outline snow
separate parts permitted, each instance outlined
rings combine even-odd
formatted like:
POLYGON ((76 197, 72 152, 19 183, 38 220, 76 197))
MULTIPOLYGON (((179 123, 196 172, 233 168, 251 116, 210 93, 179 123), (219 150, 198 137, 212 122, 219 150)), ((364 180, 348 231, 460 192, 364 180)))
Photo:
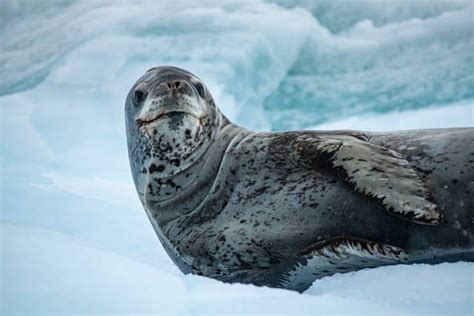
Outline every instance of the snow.
POLYGON ((302 295, 291 291, 236 284, 232 285, 197 276, 183 276, 166 259, 160 264, 147 264, 110 251, 95 248, 67 235, 9 223, 1 223, 2 249, 2 305, 0 310, 2 314, 19 313, 32 314, 53 313, 58 314, 81 313, 153 313, 183 315, 208 315, 212 313, 297 315, 305 314, 396 315, 442 314, 457 315, 470 315, 473 307, 473 285, 474 279, 473 264, 460 262, 452 264, 400 266, 394 266, 337 275, 319 280, 302 295))
MULTIPOLYGON (((315 11, 328 17, 327 24, 340 30, 335 34, 316 22, 295 64, 288 70, 288 74, 275 90, 267 96, 263 104, 265 114, 274 129, 295 129, 321 124, 325 121, 367 113, 383 113, 418 109, 438 104, 457 102, 474 97, 474 63, 472 52, 474 48, 473 23, 474 6, 461 2, 425 1, 392 3, 388 1, 365 1, 368 6, 361 6, 355 2, 340 6, 323 1, 316 3, 315 11), (343 12, 351 11, 353 24, 345 25, 343 12), (403 12, 410 13, 403 20, 403 12)), ((306 1, 310 7, 311 1, 306 1)))
POLYGON ((462 101, 453 103, 447 106, 434 106, 416 110, 398 111, 394 111, 384 114, 368 114, 354 115, 346 119, 330 121, 307 129, 336 130, 350 129, 353 130, 378 131, 391 131, 413 129, 436 128, 471 127, 474 125, 474 100, 469 99, 462 101))
POLYGON ((473 1, 345 1, 343 5, 327 0, 267 1, 146 1, 2 1, 0 3, 0 141, 1 303, 1 313, 158 312, 173 314, 243 313, 372 314, 473 313, 473 265, 469 263, 388 267, 336 276, 318 281, 302 295, 286 291, 253 287, 248 285, 229 285, 197 276, 183 276, 172 263, 160 245, 136 195, 129 169, 125 141, 123 102, 130 86, 144 71, 156 65, 171 64, 193 71, 205 81, 223 112, 238 124, 257 130, 301 129, 305 128, 381 130, 474 126, 473 1))

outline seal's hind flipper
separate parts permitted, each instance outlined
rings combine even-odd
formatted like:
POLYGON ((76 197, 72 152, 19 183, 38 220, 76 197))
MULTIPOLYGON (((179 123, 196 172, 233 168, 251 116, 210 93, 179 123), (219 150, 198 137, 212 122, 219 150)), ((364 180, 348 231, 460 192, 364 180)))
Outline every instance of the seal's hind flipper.
POLYGON ((340 272, 340 273, 359 270, 364 268, 368 268, 399 263, 407 260, 407 255, 403 249, 390 245, 357 238, 347 237, 338 237, 319 242, 303 250, 292 258, 282 262, 260 274, 258 284, 269 286, 290 289, 302 292, 309 288, 315 280, 327 276, 340 272))
POLYGON ((377 200, 390 212, 396 215, 420 224, 439 224, 441 217, 436 205, 428 200, 428 190, 404 157, 400 154, 387 148, 369 143, 366 139, 358 135, 347 134, 305 134, 297 137, 293 145, 303 160, 312 167, 319 168, 327 167, 335 171, 340 178, 347 182, 358 192, 377 200))

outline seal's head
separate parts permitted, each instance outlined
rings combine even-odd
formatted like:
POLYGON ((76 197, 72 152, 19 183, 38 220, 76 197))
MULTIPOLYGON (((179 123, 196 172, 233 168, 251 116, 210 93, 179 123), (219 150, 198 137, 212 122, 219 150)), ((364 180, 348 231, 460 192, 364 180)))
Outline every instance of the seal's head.
POLYGON ((126 113, 127 137, 132 170, 136 179, 136 172, 145 173, 151 168, 162 177, 173 175, 184 169, 200 156, 210 143, 220 124, 221 116, 207 88, 198 77, 180 68, 167 66, 153 68, 146 72, 134 85, 127 96, 125 109, 126 113))

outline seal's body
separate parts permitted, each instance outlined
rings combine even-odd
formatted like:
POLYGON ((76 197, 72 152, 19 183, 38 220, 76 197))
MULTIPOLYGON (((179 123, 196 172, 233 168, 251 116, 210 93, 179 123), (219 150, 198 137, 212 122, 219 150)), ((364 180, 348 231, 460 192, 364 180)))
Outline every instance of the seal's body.
POLYGON ((326 275, 369 267, 400 263, 474 260, 474 159, 474 129, 454 129, 411 131, 381 134, 346 131, 321 132, 307 131, 272 133, 255 133, 232 124, 216 108, 210 94, 199 79, 186 71, 172 67, 158 67, 147 72, 131 90, 126 102, 128 143, 132 170, 137 191, 156 232, 169 255, 181 270, 232 282, 241 282, 287 288, 302 291, 316 279, 326 275))

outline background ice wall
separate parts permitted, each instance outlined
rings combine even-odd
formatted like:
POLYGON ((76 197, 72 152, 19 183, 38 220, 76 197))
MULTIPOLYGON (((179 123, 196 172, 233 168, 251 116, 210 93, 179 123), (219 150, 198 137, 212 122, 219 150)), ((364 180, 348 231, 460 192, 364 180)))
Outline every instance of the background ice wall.
POLYGON ((314 1, 280 1, 288 7, 302 6, 310 10, 316 19, 310 34, 297 59, 277 88, 264 101, 265 115, 274 129, 292 129, 315 125, 330 120, 368 112, 383 113, 428 107, 474 98, 474 49, 473 6, 469 2, 417 1, 314 1))
MULTIPOLYGON (((253 129, 350 128, 377 130, 458 126, 473 126, 474 62, 474 9, 471 1, 343 1, 279 1, 275 3, 259 1, 36 1, 0 1, 0 139, 1 179, 0 184, 1 222, 68 234, 88 245, 159 267, 169 273, 176 270, 160 247, 137 198, 131 181, 125 143, 123 104, 128 89, 143 72, 155 65, 170 64, 189 69, 206 82, 224 113, 239 124, 253 129)), ((5 237, 12 229, 1 229, 2 243, 12 244, 18 242, 5 237)), ((25 250, 28 259, 40 254, 25 250)), ((51 240, 46 236, 42 246, 51 240)), ((2 276, 13 271, 2 270, 2 276)))

